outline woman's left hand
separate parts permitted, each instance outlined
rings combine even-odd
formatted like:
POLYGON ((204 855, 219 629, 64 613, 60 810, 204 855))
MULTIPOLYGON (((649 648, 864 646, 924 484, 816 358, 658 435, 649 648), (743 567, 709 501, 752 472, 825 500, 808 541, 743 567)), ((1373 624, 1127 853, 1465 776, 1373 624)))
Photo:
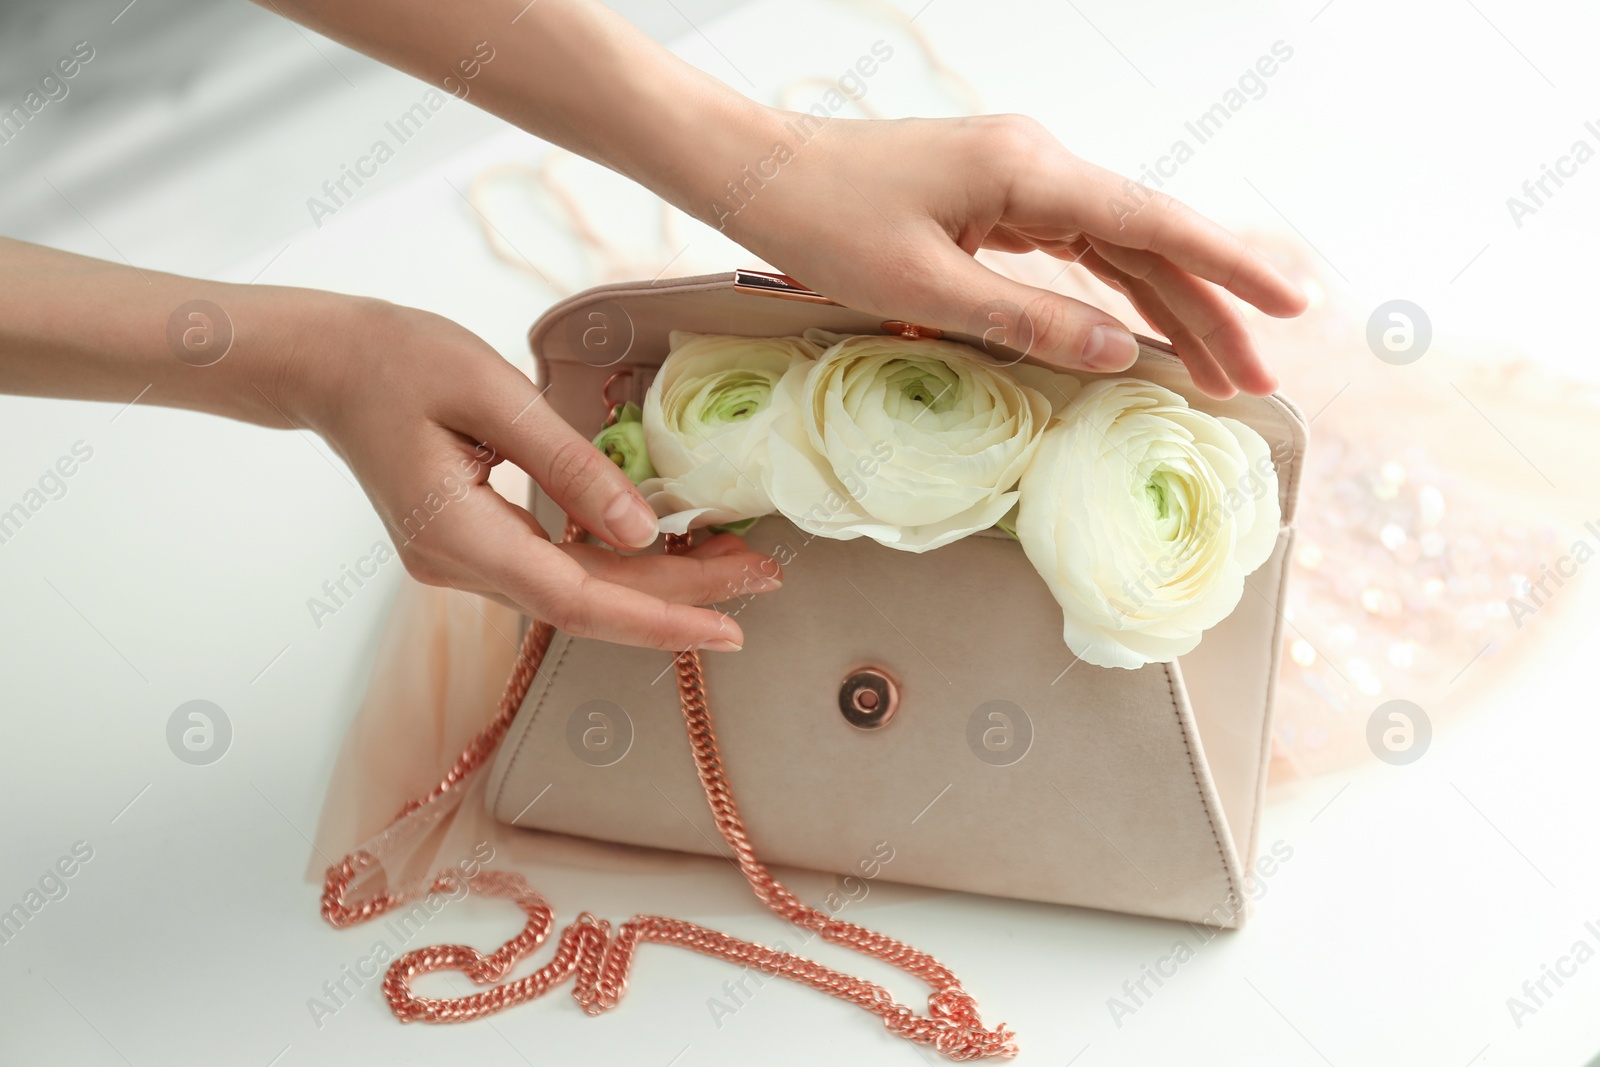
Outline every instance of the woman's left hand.
POLYGON ((1067 369, 1119 372, 1132 364, 1138 350, 1124 324, 1088 304, 1003 277, 973 259, 979 247, 1019 253, 1036 249, 1084 266, 1129 297, 1142 316, 1171 341, 1201 390, 1214 397, 1273 392, 1277 380, 1252 341, 1244 316, 1223 289, 1272 316, 1289 317, 1304 311, 1305 296, 1262 256, 1228 231, 1164 193, 1141 186, 1073 155, 1034 120, 1012 115, 960 119, 869 121, 833 119, 819 125, 803 115, 770 113, 767 141, 787 144, 774 176, 757 184, 738 175, 746 194, 710 215, 732 237, 811 288, 853 307, 950 331, 989 334, 1067 369))

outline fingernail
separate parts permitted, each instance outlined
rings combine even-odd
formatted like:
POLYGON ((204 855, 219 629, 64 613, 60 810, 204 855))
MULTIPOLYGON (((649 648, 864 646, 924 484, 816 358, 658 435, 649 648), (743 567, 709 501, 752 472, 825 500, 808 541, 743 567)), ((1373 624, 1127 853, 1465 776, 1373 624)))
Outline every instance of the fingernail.
POLYGON ((619 541, 631 547, 642 548, 652 544, 659 529, 657 519, 653 511, 640 499, 627 493, 614 499, 604 512, 603 518, 609 532, 619 541))
POLYGON ((698 646, 700 650, 723 652, 735 652, 741 649, 742 645, 726 639, 719 638, 703 642, 698 646))
POLYGON ((780 578, 756 576, 749 579, 744 585, 749 592, 758 593, 778 590, 783 584, 780 578))
POLYGON ((1102 325, 1091 328, 1082 353, 1082 360, 1085 367, 1093 371, 1108 372, 1125 370, 1132 366, 1138 355, 1138 343, 1130 332, 1117 327, 1102 325))

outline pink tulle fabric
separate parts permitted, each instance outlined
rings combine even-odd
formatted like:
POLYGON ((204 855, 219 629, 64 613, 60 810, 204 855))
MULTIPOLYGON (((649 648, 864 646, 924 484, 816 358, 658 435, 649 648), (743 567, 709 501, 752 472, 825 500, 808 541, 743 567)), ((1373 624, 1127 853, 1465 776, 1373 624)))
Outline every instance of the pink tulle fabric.
MULTIPOLYGON (((377 654, 371 683, 339 754, 317 831, 307 878, 321 882, 327 863, 380 836, 407 802, 429 792, 451 768, 463 750, 492 717, 515 658, 523 622, 517 612, 491 600, 451 589, 426 586, 406 577, 398 593, 377 654)), ((399 841, 385 850, 390 887, 415 886, 429 875, 433 863, 443 857, 470 858, 481 843, 501 841, 498 829, 483 811, 484 770, 460 790, 460 799, 423 837, 399 841)))
MULTIPOLYGON (((1600 412, 1597 392, 1502 354, 1471 352, 1440 338, 1420 361, 1404 368, 1381 363, 1366 346, 1366 310, 1337 302, 1307 258, 1284 241, 1258 241, 1313 296, 1312 310, 1297 320, 1252 319, 1260 344, 1312 424, 1286 625, 1270 777, 1275 788, 1373 758, 1364 741, 1367 719, 1382 701, 1402 697, 1424 708, 1437 730, 1475 694, 1493 693, 1544 643, 1573 623, 1571 591, 1547 599, 1533 625, 1518 625, 1508 605, 1579 537, 1585 534, 1580 490, 1591 484, 1585 466, 1600 412)), ((386 628, 368 692, 337 759, 306 875, 321 882, 326 864, 379 835, 408 800, 430 791, 495 712, 523 625, 516 612, 491 601, 405 579, 386 628)), ((557 838, 498 825, 484 812, 485 767, 415 835, 380 840, 391 888, 417 887, 432 872, 489 845, 505 864, 528 867, 539 848, 562 847, 557 838)), ((1090 300, 1136 326, 1141 321, 1119 294, 1049 258, 997 256, 988 260, 1007 274, 1090 300)), ((508 465, 496 470, 495 486, 519 500, 527 486, 508 465)))

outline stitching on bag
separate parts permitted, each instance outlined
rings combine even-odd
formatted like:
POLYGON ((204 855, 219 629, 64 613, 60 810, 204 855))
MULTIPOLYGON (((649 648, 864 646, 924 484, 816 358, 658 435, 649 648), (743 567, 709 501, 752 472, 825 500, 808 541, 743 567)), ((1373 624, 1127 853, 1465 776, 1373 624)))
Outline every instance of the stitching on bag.
MULTIPOLYGON (((1271 403, 1271 398, 1265 398, 1268 402, 1269 408, 1276 416, 1292 447, 1297 438, 1303 440, 1308 437, 1305 427, 1299 426, 1289 413, 1281 404, 1271 403)), ((1290 511, 1295 502, 1305 448, 1300 449, 1302 462, 1294 463, 1292 451, 1289 464, 1289 480, 1283 488, 1280 510, 1285 512, 1290 511)))
POLYGON ((523 750, 532 732, 533 725, 554 687, 556 677, 577 640, 569 636, 555 664, 546 674, 546 683, 538 701, 534 706, 522 731, 499 789, 495 794, 494 809, 498 816, 502 797, 516 767, 520 761, 523 750))
MULTIPOLYGON (((1301 469, 1304 465, 1305 454, 1309 449, 1309 443, 1307 439, 1306 447, 1301 451, 1300 462, 1293 462, 1291 456, 1289 482, 1285 489, 1284 498, 1280 503, 1280 508, 1284 511, 1293 511, 1297 513, 1297 499, 1298 485, 1301 475, 1301 469)), ((1290 522, 1282 524, 1285 528, 1294 524, 1290 522)), ((1286 418, 1284 424, 1293 427, 1286 418)))
POLYGON ((1177 701, 1171 663, 1167 662, 1162 664, 1169 687, 1169 697, 1191 767, 1191 773, 1202 808, 1205 812, 1230 895, 1227 903, 1231 907, 1243 899, 1235 882, 1233 873, 1229 867, 1211 806, 1206 801, 1204 790, 1200 782, 1194 752, 1182 720, 1181 711, 1177 701))
POLYGON ((1293 525, 1287 525, 1280 532, 1280 537, 1285 537, 1284 553, 1278 573, 1278 586, 1273 604, 1275 614, 1271 634, 1271 644, 1266 671, 1266 682, 1261 734, 1257 748, 1257 771, 1252 798, 1252 811, 1249 854, 1253 860, 1259 831, 1261 795, 1270 755, 1267 746, 1274 704, 1282 637, 1282 608, 1291 560, 1290 547, 1293 541, 1293 525))
MULTIPOLYGON (((1309 425, 1303 421, 1303 415, 1296 419, 1293 407, 1269 397, 1265 399, 1278 418, 1290 441, 1300 440, 1299 462, 1295 462, 1292 453, 1289 465, 1289 478, 1279 507, 1285 512, 1296 510, 1297 492, 1306 453, 1309 449, 1309 425)), ((1283 526, 1293 525, 1284 522, 1283 526)))

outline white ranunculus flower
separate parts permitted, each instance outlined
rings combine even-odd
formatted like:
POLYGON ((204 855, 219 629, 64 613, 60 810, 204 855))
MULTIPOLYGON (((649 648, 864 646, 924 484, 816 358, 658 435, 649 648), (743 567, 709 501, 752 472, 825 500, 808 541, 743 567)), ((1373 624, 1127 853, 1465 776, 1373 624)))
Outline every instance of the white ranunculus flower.
POLYGON ((669 337, 670 352, 647 391, 642 414, 644 437, 656 476, 639 484, 641 493, 661 517, 663 532, 684 533, 691 527, 730 524, 770 513, 774 509, 764 484, 769 429, 775 415, 772 402, 775 385, 793 368, 811 363, 822 351, 821 346, 799 337, 764 338, 672 332, 669 337))
MULTIPOLYGON (((778 386, 768 461, 767 489, 777 510, 807 532, 840 540, 866 536, 890 547, 918 553, 994 525, 1016 501, 1015 487, 1053 410, 1051 401, 968 346, 951 342, 872 335, 843 337, 808 330, 807 337, 832 344, 814 363, 794 366, 778 386)), ((1078 386, 1076 379, 1061 375, 1058 390, 1064 397, 1078 386)))
POLYGON ((1179 394, 1137 378, 1096 380, 1079 391, 1070 408, 1046 431, 1023 479, 1015 530, 1024 550, 1063 609, 1065 643, 1081 660, 1104 667, 1137 668, 1147 663, 1169 661, 1194 649, 1204 631, 1229 615, 1242 597, 1244 579, 1272 554, 1280 524, 1276 470, 1268 447, 1258 433, 1240 422, 1193 410, 1179 394))

